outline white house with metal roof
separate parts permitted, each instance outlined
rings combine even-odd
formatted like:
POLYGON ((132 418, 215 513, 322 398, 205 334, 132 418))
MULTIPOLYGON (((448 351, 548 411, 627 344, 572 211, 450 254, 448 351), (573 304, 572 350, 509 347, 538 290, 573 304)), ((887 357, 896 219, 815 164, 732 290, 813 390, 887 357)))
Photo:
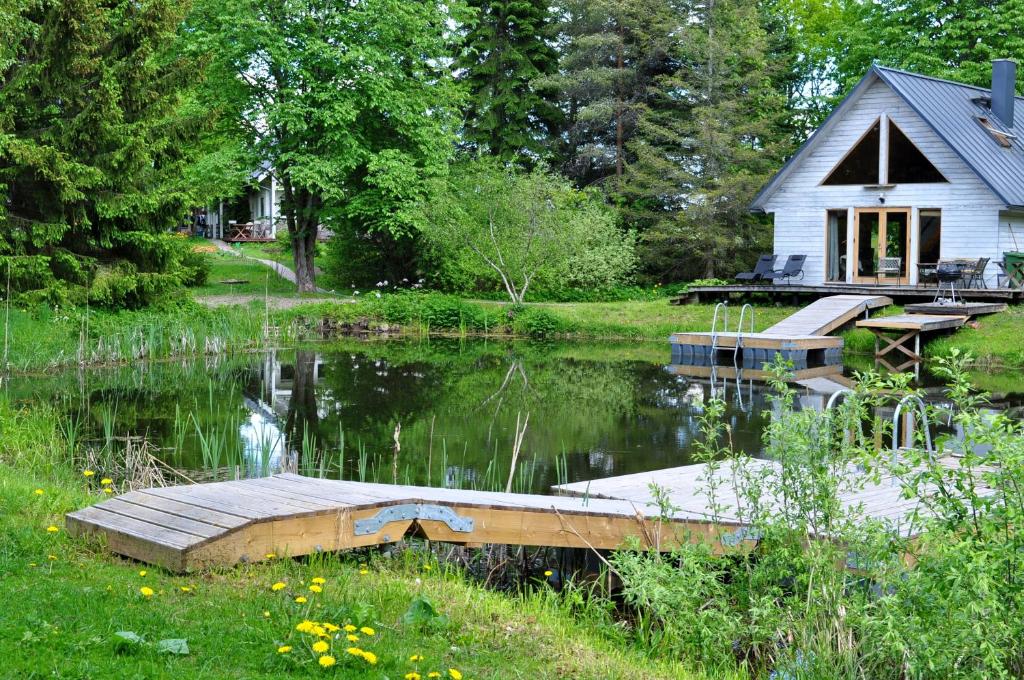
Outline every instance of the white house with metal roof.
POLYGON ((807 254, 804 283, 873 284, 879 282, 880 263, 890 271, 883 283, 918 284, 920 266, 948 259, 991 258, 984 277, 990 287, 996 283, 997 263, 1007 251, 1024 251, 1024 98, 1015 96, 1016 64, 1008 59, 993 62, 993 88, 986 89, 877 66, 870 71, 755 198, 750 209, 774 215, 774 250, 781 262, 789 254, 807 254))

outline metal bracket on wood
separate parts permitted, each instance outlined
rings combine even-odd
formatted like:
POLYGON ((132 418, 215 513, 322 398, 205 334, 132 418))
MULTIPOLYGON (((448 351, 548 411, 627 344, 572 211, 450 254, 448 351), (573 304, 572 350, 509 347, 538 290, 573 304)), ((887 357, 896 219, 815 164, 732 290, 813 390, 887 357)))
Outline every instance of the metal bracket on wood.
POLYGON ((354 534, 358 536, 377 533, 387 524, 392 522, 410 520, 430 520, 443 522, 453 531, 461 533, 468 533, 474 530, 474 520, 469 517, 463 517, 456 514, 453 509, 445 506, 421 504, 401 504, 383 508, 373 517, 355 520, 354 525, 354 534))
POLYGON ((723 546, 730 547, 735 547, 747 540, 758 540, 763 537, 759 530, 749 527, 741 527, 733 531, 722 534, 720 541, 723 546))

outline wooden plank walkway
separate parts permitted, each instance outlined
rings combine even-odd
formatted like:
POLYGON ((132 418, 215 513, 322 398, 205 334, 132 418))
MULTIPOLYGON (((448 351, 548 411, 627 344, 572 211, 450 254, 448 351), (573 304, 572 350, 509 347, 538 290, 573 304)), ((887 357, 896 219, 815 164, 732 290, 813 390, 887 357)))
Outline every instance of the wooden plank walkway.
MULTIPOLYGON (((687 515, 711 518, 714 514, 706 490, 709 477, 707 465, 697 464, 583 482, 570 483, 552 487, 556 493, 602 499, 628 500, 643 508, 657 507, 652 485, 666 492, 671 505, 687 515)), ((865 519, 883 520, 895 533, 911 537, 921 529, 912 523, 913 512, 920 506, 920 498, 904 498, 902 485, 888 474, 875 479, 851 465, 840 483, 839 501, 846 510, 856 510, 865 519)), ((722 462, 715 475, 717 515, 726 523, 741 525, 740 500, 735 492, 733 462, 722 462)), ((779 474, 779 465, 776 461, 754 459, 747 461, 755 477, 771 468, 779 474)), ((761 497, 762 508, 779 509, 781 501, 766 494, 761 497)), ((939 460, 946 466, 958 466, 957 459, 947 456, 939 460)), ((992 492, 979 481, 979 494, 986 495, 992 492)))
POLYGON ((326 480, 281 473, 273 477, 133 491, 66 515, 67 528, 73 535, 102 534, 111 551, 176 571, 262 560, 269 554, 293 556, 392 543, 411 533, 433 540, 470 545, 495 544, 612 549, 623 546, 629 537, 637 536, 644 545, 670 549, 684 542, 717 536, 717 529, 703 516, 682 512, 674 513, 669 522, 654 522, 644 518, 651 510, 630 501, 488 492, 326 480))

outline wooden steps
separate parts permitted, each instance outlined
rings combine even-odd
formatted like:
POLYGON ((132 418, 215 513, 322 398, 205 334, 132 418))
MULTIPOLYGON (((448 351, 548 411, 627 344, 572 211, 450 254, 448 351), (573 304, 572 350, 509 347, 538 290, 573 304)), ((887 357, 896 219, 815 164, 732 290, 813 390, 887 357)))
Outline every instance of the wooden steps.
POLYGON ((642 544, 669 549, 683 542, 716 535, 717 530, 704 516, 675 512, 667 523, 651 522, 644 517, 651 509, 625 500, 518 494, 324 480, 283 473, 272 477, 134 491, 66 515, 67 528, 73 535, 102 534, 111 551, 176 571, 262 560, 269 554, 293 556, 392 543, 411 533, 438 541, 475 545, 490 543, 517 545, 611 549, 623 546, 630 537, 638 537, 642 544))

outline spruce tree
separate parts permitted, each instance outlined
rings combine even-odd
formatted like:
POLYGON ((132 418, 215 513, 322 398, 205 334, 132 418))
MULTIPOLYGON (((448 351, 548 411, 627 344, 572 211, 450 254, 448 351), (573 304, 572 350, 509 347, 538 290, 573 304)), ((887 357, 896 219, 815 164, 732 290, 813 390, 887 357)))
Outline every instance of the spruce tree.
POLYGON ((471 0, 468 4, 476 15, 469 25, 455 64, 460 80, 468 90, 462 139, 466 147, 494 155, 506 161, 543 155, 560 116, 557 108, 538 93, 531 84, 534 80, 554 73, 557 67, 557 53, 549 41, 551 31, 547 0, 471 0))

